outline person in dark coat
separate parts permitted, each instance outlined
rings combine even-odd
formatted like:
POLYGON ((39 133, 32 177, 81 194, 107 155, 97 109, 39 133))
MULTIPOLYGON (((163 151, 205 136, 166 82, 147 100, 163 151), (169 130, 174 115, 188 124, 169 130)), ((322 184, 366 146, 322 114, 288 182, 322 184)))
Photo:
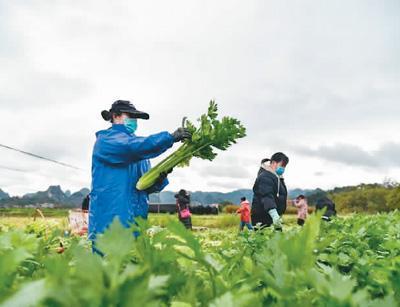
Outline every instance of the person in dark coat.
POLYGON ((81 209, 84 211, 88 211, 89 210, 90 200, 90 194, 88 194, 83 200, 81 205, 81 209))
POLYGON ((186 190, 182 189, 175 195, 176 200, 178 216, 179 219, 183 224, 186 228, 191 230, 192 228, 191 214, 189 209, 190 201, 190 196, 189 194, 186 190))
POLYGON ((322 217, 322 219, 326 221, 330 221, 331 219, 331 217, 336 216, 336 211, 335 204, 332 200, 327 197, 322 197, 324 198, 319 199, 316 204, 316 212, 322 210, 326 208, 326 210, 322 217))
POLYGON ((278 152, 273 155, 270 159, 263 159, 255 182, 253 188, 253 194, 252 213, 251 218, 253 226, 269 227, 273 224, 276 230, 282 230, 282 222, 281 217, 286 210, 287 200, 287 189, 284 180, 282 176, 289 161, 289 158, 284 153, 278 152))

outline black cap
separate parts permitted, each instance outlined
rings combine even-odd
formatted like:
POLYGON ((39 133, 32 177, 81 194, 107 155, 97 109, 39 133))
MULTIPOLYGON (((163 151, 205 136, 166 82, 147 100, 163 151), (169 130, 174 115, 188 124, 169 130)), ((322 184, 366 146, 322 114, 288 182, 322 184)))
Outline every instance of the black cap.
POLYGON ((175 198, 182 197, 188 197, 190 196, 188 192, 186 190, 182 189, 176 194, 175 193, 175 198))
POLYGON ((112 119, 112 114, 115 113, 127 113, 129 114, 131 118, 149 119, 149 114, 138 110, 135 107, 130 101, 122 100, 116 100, 112 105, 110 110, 109 111, 105 110, 102 111, 101 114, 104 120, 108 121, 112 119))

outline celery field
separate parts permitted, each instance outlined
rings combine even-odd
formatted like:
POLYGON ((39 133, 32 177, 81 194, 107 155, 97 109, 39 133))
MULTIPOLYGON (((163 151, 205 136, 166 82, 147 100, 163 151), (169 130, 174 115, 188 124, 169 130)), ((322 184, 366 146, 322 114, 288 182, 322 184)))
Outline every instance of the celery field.
POLYGON ((143 221, 132 229, 125 229, 116 220, 110 228, 98 241, 98 248, 105 254, 104 258, 92 253, 87 237, 69 236, 59 224, 48 225, 41 221, 32 222, 22 227, 0 226, 0 306, 267 306, 399 306, 400 298, 400 215, 397 211, 388 214, 357 216, 337 219, 330 223, 320 222, 319 216, 312 216, 303 228, 289 226, 281 233, 268 229, 262 231, 238 233, 236 228, 217 228, 196 232, 187 231, 178 222, 171 219, 166 222, 166 227, 153 226, 143 221), (134 238, 132 230, 140 232, 140 237, 134 238))

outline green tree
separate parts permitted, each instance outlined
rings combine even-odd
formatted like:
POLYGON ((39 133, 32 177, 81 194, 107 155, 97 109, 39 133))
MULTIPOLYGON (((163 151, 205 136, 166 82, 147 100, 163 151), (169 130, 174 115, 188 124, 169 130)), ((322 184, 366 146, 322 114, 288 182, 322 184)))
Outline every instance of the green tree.
POLYGON ((396 187, 398 188, 391 190, 387 198, 388 198, 388 207, 390 210, 394 210, 396 209, 400 210, 400 187, 396 187))

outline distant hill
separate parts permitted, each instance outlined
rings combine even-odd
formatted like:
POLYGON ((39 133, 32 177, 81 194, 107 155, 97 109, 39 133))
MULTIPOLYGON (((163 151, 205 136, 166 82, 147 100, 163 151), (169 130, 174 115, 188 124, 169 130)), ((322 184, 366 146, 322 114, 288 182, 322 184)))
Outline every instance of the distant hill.
POLYGON ((75 206, 81 206, 83 200, 90 192, 90 190, 86 188, 84 188, 80 190, 71 194, 70 195, 68 198, 69 203, 73 204, 75 206))
MULTIPOLYGON (((43 205, 57 207, 80 207, 82 201, 90 191, 86 188, 80 190, 72 193, 68 190, 64 192, 59 185, 49 186, 47 190, 34 193, 28 193, 21 197, 10 197, 8 193, 0 189, 0 207, 13 206, 38 206, 43 205)), ((241 189, 226 193, 218 192, 212 192, 200 191, 190 192, 192 203, 205 204, 211 204, 229 202, 235 204, 239 203, 241 197, 245 197, 252 202, 253 192, 249 189, 241 189)), ((327 195, 333 196, 365 188, 377 188, 383 186, 380 184, 370 184, 368 185, 362 184, 357 186, 338 187, 328 191, 320 189, 297 189, 289 190, 289 199, 292 199, 301 194, 307 196, 310 205, 314 205, 317 199, 327 195)), ((150 194, 150 203, 175 203, 175 192, 169 191, 164 191, 157 194, 150 194)))
MULTIPOLYGON (((396 209, 400 209, 400 184, 396 183, 389 183, 391 185, 385 184, 362 184, 355 186, 338 187, 328 191, 320 189, 294 189, 289 191, 289 199, 292 199, 301 194, 307 196, 309 205, 314 206, 316 201, 322 197, 327 196, 335 202, 339 210, 345 212, 384 212, 396 209)), ((83 200, 90 191, 85 188, 73 193, 69 191, 64 192, 59 185, 49 186, 48 190, 26 194, 21 197, 10 197, 8 193, 0 189, 0 207, 39 207, 62 208, 73 208, 80 207, 83 200)), ((191 193, 192 205, 200 204, 205 205, 219 203, 229 203, 238 204, 243 196, 252 202, 252 190, 248 189, 240 189, 228 193, 195 191, 191 193)), ((150 195, 150 202, 155 203, 175 203, 174 196, 176 192, 168 191, 164 191, 158 194, 154 194, 150 195)))
MULTIPOLYGON (((241 189, 226 193, 216 192, 205 192, 199 191, 191 192, 191 201, 203 204, 212 204, 225 202, 229 202, 235 204, 240 203, 240 197, 246 197, 250 201, 252 201, 253 195, 253 191, 250 189, 241 189)), ((175 203, 175 197, 174 199, 175 192, 168 191, 164 191, 158 194, 154 194, 150 196, 150 201, 156 203, 175 203)), ((301 189, 296 189, 292 190, 289 190, 289 198, 294 198, 301 194, 305 195, 313 200, 312 196, 316 195, 321 196, 321 194, 325 195, 327 193, 319 188, 314 190, 310 189, 305 190, 301 189)))
POLYGON ((10 197, 8 193, 5 193, 1 188, 0 190, 0 201, 2 200, 9 199, 10 197))
MULTIPOLYGON (((25 194, 21 197, 10 197, 8 193, 7 193, 0 189, 0 207, 13 206, 19 206, 23 207, 28 206, 37 206, 44 205, 52 207, 80 207, 82 200, 90 193, 89 189, 85 188, 73 193, 68 190, 64 192, 59 185, 49 186, 48 190, 25 194)), ((249 189, 240 189, 228 193, 216 192, 210 192, 196 191, 191 193, 192 202, 202 204, 212 204, 226 202, 235 203, 235 204, 239 203, 241 197, 245 197, 252 202, 253 192, 249 189)), ((150 195, 150 202, 155 203, 175 203, 175 199, 174 196, 176 192, 168 191, 164 191, 160 193, 150 195)), ((309 195, 318 190, 306 190, 296 189, 289 192, 289 197, 293 198, 300 194, 309 195)))
POLYGON ((47 190, 34 193, 28 193, 21 197, 9 197, 9 195, 1 190, 0 191, 0 207, 12 207, 19 206, 17 207, 37 206, 60 207, 79 207, 86 196, 90 191, 86 188, 71 194, 69 191, 63 192, 59 184, 54 186, 50 186, 47 190))

